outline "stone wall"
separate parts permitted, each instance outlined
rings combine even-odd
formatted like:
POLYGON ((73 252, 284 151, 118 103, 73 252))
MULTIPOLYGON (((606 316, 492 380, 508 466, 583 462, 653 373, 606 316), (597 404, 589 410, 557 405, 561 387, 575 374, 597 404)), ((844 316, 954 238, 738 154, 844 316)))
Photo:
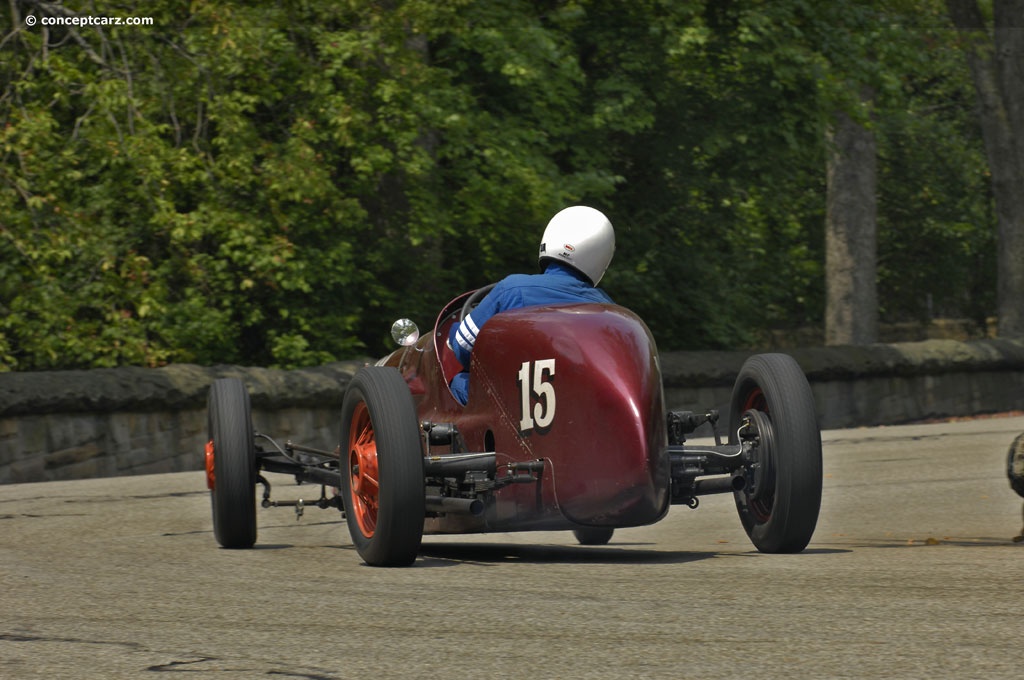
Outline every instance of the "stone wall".
MULTIPOLYGON (((918 420, 1024 410, 1024 340, 991 339, 965 342, 942 340, 850 347, 825 347, 785 350, 801 364, 814 392, 819 423, 823 429, 904 423, 918 420)), ((662 355, 663 380, 669 409, 693 410, 716 408, 727 414, 732 385, 744 360, 754 352, 695 352, 662 355)))
POLYGON ((0 374, 0 483, 9 483, 170 472, 200 469, 207 434, 206 401, 210 383, 220 377, 241 377, 251 393, 254 426, 282 443, 290 438, 312 447, 333 449, 339 439, 341 402, 349 379, 364 362, 356 361, 294 371, 223 366, 206 368, 190 365, 175 365, 157 369, 130 368, 0 374))
MULTIPOLYGON (((206 397, 210 383, 216 378, 232 376, 245 380, 252 397, 255 427, 283 442, 288 439, 319 448, 333 448, 339 440, 341 400, 348 382, 363 360, 293 371, 251 368, 178 365, 155 369, 128 368, 79 371, 0 374, 0 483, 7 483, 169 472, 199 469, 206 436, 206 397)), ((994 339, 968 342, 941 340, 860 347, 789 349, 807 375, 815 395, 819 423, 826 429, 1018 410, 1024 410, 1024 341, 994 339)), ((725 418, 733 381, 749 352, 664 353, 661 358, 667 406, 671 410, 719 408, 725 418)))

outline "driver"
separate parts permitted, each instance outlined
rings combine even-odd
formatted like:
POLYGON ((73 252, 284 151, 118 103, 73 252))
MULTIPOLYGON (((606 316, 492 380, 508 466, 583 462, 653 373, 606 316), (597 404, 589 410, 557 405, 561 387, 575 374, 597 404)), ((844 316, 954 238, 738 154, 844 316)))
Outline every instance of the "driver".
POLYGON ((611 261, 615 246, 614 230, 608 218, 598 210, 584 206, 572 206, 559 211, 548 223, 539 246, 539 264, 543 272, 535 275, 513 274, 500 281, 461 323, 452 327, 448 342, 464 370, 451 380, 451 392, 462 405, 467 404, 471 353, 480 330, 489 318, 500 312, 524 307, 551 304, 581 302, 612 303, 611 298, 597 286, 611 261))

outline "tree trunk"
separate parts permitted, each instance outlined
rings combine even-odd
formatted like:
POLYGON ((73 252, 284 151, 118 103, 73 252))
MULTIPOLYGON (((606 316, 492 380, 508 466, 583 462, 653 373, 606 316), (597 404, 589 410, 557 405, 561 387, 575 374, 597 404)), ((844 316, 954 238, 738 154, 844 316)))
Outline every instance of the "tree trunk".
POLYGON ((978 98, 979 117, 992 180, 998 231, 998 265, 997 280, 998 334, 1005 337, 1024 336, 1024 0, 994 0, 994 30, 988 30, 976 0, 946 0, 950 16, 961 35, 978 98))
POLYGON ((877 173, 876 142, 873 132, 856 121, 845 112, 839 112, 827 134, 828 143, 826 217, 826 289, 825 340, 828 345, 853 344, 869 344, 877 341, 878 326, 877 277, 877 200, 876 191, 877 173))

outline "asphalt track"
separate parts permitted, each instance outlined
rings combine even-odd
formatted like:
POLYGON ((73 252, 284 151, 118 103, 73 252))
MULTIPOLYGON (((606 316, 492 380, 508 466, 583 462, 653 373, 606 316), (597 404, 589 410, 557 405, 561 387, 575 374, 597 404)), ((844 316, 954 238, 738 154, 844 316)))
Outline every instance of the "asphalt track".
MULTIPOLYGON (((657 525, 620 531, 606 547, 578 547, 569 533, 502 534, 428 539, 413 569, 374 569, 362 565, 336 512, 309 508, 299 522, 290 508, 261 510, 259 547, 249 551, 219 550, 212 537, 209 502, 201 473, 0 486, 0 678, 147 678, 159 673, 190 678, 1019 678, 1024 676, 1024 543, 1012 542, 1022 529, 1022 500, 1010 490, 1004 472, 1009 443, 1024 430, 1024 416, 963 422, 824 432, 825 487, 821 519, 809 549, 800 555, 763 555, 751 550, 729 496, 708 497, 696 511, 677 506, 657 525)), ((294 498, 316 490, 288 486, 294 498)))

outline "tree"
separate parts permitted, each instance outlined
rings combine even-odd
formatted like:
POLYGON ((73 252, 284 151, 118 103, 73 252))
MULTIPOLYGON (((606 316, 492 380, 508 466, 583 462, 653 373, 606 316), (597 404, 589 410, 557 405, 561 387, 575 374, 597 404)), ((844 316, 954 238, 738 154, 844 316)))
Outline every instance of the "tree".
POLYGON ((453 292, 529 265, 543 220, 570 201, 601 202, 617 182, 602 168, 603 151, 581 142, 594 127, 569 29, 576 10, 540 11, 530 3, 336 2, 195 4, 185 13, 178 2, 90 3, 86 10, 53 3, 15 0, 0 7, 9 27, 0 52, 0 321, 0 369, 62 368, 189 361, 294 366, 383 351, 390 321, 402 314, 428 320, 453 292), (48 21, 87 14, 154 17, 149 26, 81 27, 48 21))
POLYGON ((819 10, 819 19, 827 19, 829 24, 816 37, 816 45, 829 64, 831 86, 822 101, 837 107, 826 131, 826 170, 827 184, 825 232, 826 267, 825 344, 868 344, 878 341, 879 304, 878 289, 878 119, 895 116, 905 105, 905 96, 897 84, 902 80, 900 71, 914 66, 917 43, 908 46, 902 35, 907 14, 917 18, 915 3, 911 1, 908 7, 895 3, 862 2, 828 6, 819 10))
MULTIPOLYGON (((869 344, 877 341, 878 329, 877 261, 877 146, 873 130, 854 119, 846 111, 839 111, 828 133, 827 198, 825 233, 826 278, 825 341, 828 345, 851 344, 869 344)), ((866 108, 871 105, 871 96, 864 96, 866 108)))
POLYGON ((428 324, 451 295, 536 264, 536 241, 548 217, 568 203, 586 202, 609 212, 621 238, 606 284, 615 299, 645 318, 663 350, 754 347, 767 329, 823 324, 825 303, 826 128, 839 111, 874 137, 877 146, 880 309, 892 319, 917 318, 932 295, 937 308, 994 310, 986 290, 995 254, 972 128, 964 127, 966 68, 949 69, 953 47, 910 30, 903 5, 936 9, 948 32, 946 10, 938 0, 867 0, 855 3, 750 0, 437 2, 425 0, 192 3, 168 0, 71 3, 13 0, 1 5, 0 107, 0 370, 229 362, 290 367, 388 351, 387 328, 400 315, 428 324), (59 26, 41 19, 76 14, 153 16, 149 26, 59 26), (858 97, 865 86, 874 94, 869 106, 858 97), (929 258, 920 256, 922 238, 929 238, 929 258))
POLYGON ((978 114, 992 178, 992 188, 998 227, 998 271, 997 275, 998 331, 1001 336, 1024 336, 1024 56, 1024 0, 994 0, 991 25, 987 21, 977 0, 945 0, 954 26, 959 31, 977 94, 978 114))

